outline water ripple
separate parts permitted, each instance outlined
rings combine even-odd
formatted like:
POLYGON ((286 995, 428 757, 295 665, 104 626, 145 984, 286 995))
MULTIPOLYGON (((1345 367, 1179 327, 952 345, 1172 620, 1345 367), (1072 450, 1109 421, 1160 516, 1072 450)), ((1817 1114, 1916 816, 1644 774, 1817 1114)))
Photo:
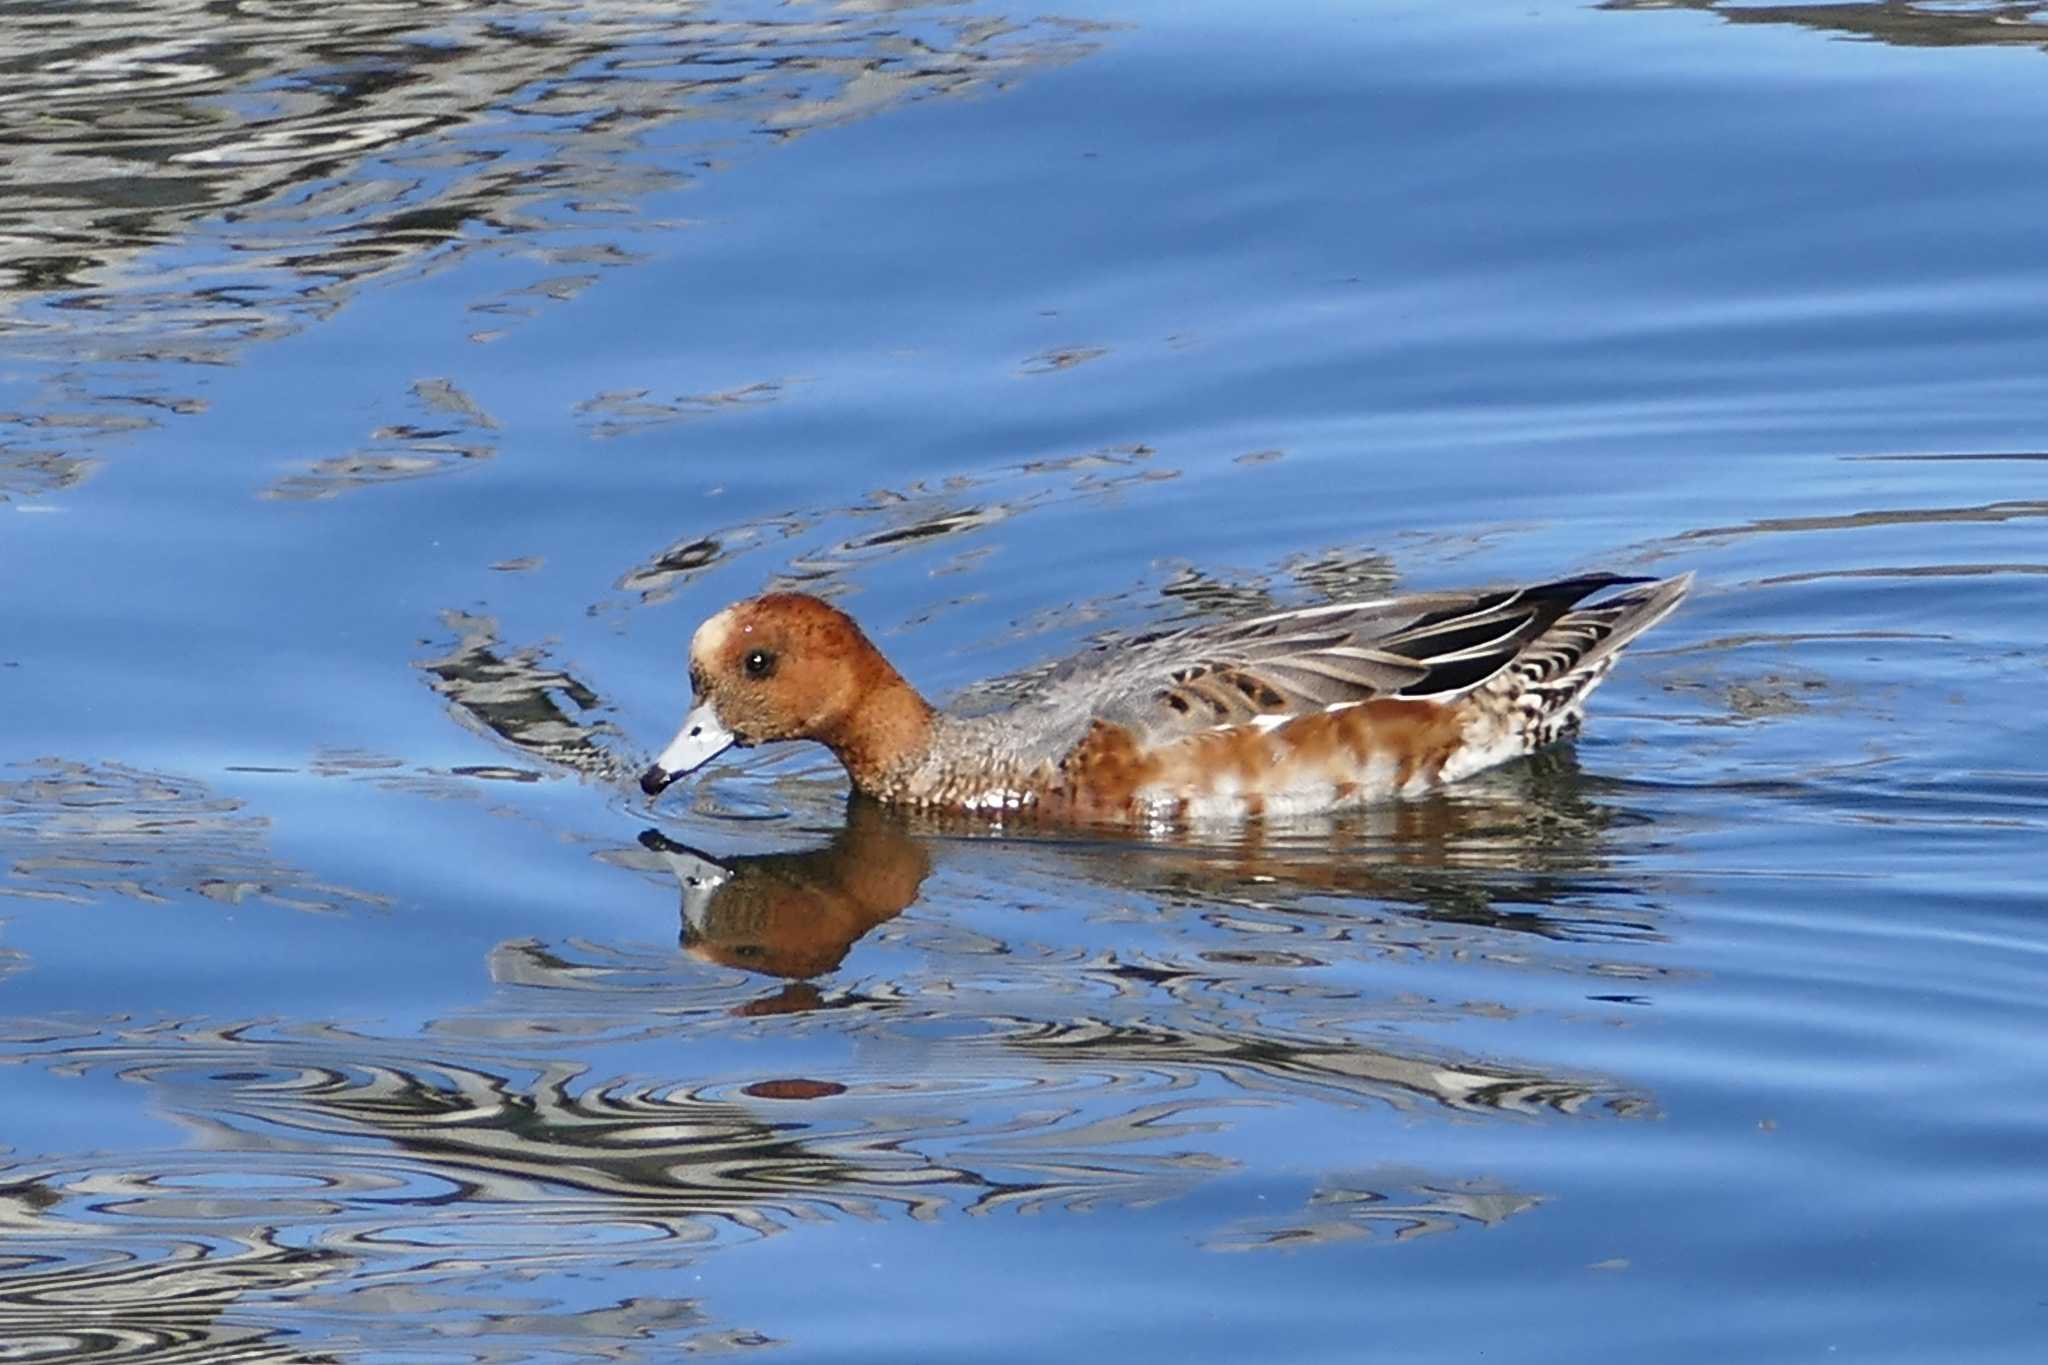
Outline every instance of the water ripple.
MULTIPOLYGON (((31 411, 0 415, 0 497, 59 493, 88 477, 96 462, 25 439, 54 422, 93 425, 102 436, 145 428, 197 401, 182 393, 138 410, 127 373, 138 363, 226 364, 247 343, 275 338, 337 311, 358 289, 483 251, 522 265, 534 277, 475 303, 478 342, 581 292, 602 272, 638 259, 620 238, 677 225, 642 213, 646 200, 722 163, 721 148, 754 133, 785 139, 924 99, 951 96, 1086 55, 1101 42, 1088 25, 1053 19, 995 23, 913 8, 873 16, 847 7, 807 6, 766 19, 684 11, 655 3, 349 4, 312 11, 262 3, 113 3, 11 20, 0 108, 36 111, 11 121, 0 179, 0 310, 11 315, 21 355, 40 358, 45 391, 31 411), (644 148, 677 125, 705 143, 703 154, 650 163, 644 148)), ((348 454, 319 457, 268 493, 291 501, 443 473, 482 457, 488 447, 395 430, 348 454)))

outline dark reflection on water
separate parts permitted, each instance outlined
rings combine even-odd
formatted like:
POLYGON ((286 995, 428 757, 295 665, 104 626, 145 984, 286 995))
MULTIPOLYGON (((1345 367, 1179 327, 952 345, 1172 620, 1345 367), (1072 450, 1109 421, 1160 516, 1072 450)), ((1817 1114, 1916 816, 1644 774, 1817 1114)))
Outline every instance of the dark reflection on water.
POLYGON ((2038 4, 2005 0, 1857 0, 1853 3, 1809 4, 1728 3, 1724 0, 1603 0, 1595 7, 1615 11, 1688 9, 1712 12, 1730 24, 1791 25, 1911 47, 1990 46, 2028 46, 2048 50, 2048 21, 2038 4))
POLYGON ((421 423, 403 423, 376 428, 366 445, 347 454, 317 460, 301 472, 282 478, 263 493, 264 498, 283 501, 302 501, 329 498, 351 489, 433 476, 492 458, 496 454, 495 421, 468 395, 446 378, 416 381, 410 392, 425 416, 421 423))
POLYGON ((1689 542, 1726 540, 1770 533, 1823 532, 1851 529, 1948 523, 1997 523, 2048 516, 2048 500, 2010 500, 1980 506, 1884 509, 1812 516, 1767 518, 1741 525, 1694 528, 1672 538, 1673 551, 1681 551, 1689 542))
POLYGON ((1205 1243, 1207 1249, 1221 1251, 1283 1250, 1374 1237, 1408 1241, 1470 1225, 1492 1227, 1541 1205, 1543 1196, 1521 1193, 1489 1181, 1447 1182, 1408 1172, 1403 1183, 1393 1183, 1394 1172, 1360 1176, 1317 1189, 1300 1212, 1247 1221, 1223 1229, 1205 1243))
POLYGON ((525 756, 602 781, 620 782, 640 767, 637 759, 621 759, 610 747, 617 730, 607 722, 585 719, 604 705, 591 686, 550 663, 541 647, 511 648, 499 640, 495 621, 457 611, 444 612, 442 624, 456 633, 454 645, 446 653, 417 662, 435 692, 447 700, 451 712, 463 725, 498 739, 525 756))
MULTIPOLYGON (((797 511, 755 518, 678 540, 620 577, 615 586, 643 607, 666 603, 702 575, 750 552, 767 551, 778 563, 763 587, 832 595, 850 572, 907 552, 931 553, 933 541, 976 537, 1019 516, 1069 499, 1104 498, 1179 477, 1179 470, 1156 461, 1151 447, 1135 445, 1030 461, 1000 471, 949 478, 940 483, 878 490, 846 508, 797 511), (841 520, 852 524, 848 531, 831 530, 841 520)), ((961 572, 973 564, 970 551, 962 550, 937 572, 961 572)))
MULTIPOLYGON (((76 487, 92 474, 98 462, 92 459, 69 454, 59 449, 39 446, 35 442, 11 436, 0 436, 0 503, 16 497, 38 497, 76 487)), ((34 418, 19 414, 0 414, 0 421, 19 427, 39 431, 47 425, 34 418)))
MULTIPOLYGON (((1052 1020, 975 1016, 977 1035, 926 1052, 917 1079, 734 1078, 720 1085, 609 1077, 566 1055, 513 1068, 457 1046, 459 1035, 492 1031, 490 1015, 449 1022, 448 1037, 416 1045, 317 1026, 223 1025, 30 1031, 15 1024, 5 1058, 82 1075, 105 1071, 146 1090, 191 1136, 178 1152, 127 1152, 118 1167, 66 1159, 0 1170, 9 1198, 12 1263, 0 1268, 0 1328, 25 1360, 224 1348, 271 1338, 278 1313, 298 1332, 358 1331, 374 1342, 410 1329, 453 1350, 480 1313, 505 1334, 572 1334, 673 1347, 706 1327, 695 1305, 624 1301, 606 1315, 506 1311, 499 1284, 574 1273, 679 1262, 734 1235, 766 1236, 821 1217, 1087 1210, 1160 1201, 1232 1168, 1203 1142, 1245 1098, 1286 1096, 1444 1105, 1466 1113, 1641 1113, 1641 1098, 1546 1073, 1283 1035, 1241 1014, 1207 1031, 1089 1016, 1052 1020)), ((1218 1245, 1234 1248, 1489 1225, 1541 1203, 1539 1195, 1411 1175, 1374 1187, 1348 1182, 1316 1197, 1305 1215, 1219 1230, 1218 1245)), ((644 1002, 608 998, 660 964, 583 963, 515 949, 525 958, 522 1023, 546 1023, 555 997, 604 1012, 644 1002)), ((963 1017, 904 1000, 868 1004, 877 1040, 963 1017)), ((690 1018, 686 986, 656 1022, 617 1020, 646 1038, 682 1041, 717 1017, 690 1018)))
MULTIPOLYGON (((534 3, 328 6, 110 4, 9 19, 8 92, 0 106, 45 117, 15 125, 6 179, 6 270, 19 293, 148 286, 113 272, 136 250, 181 239, 199 219, 220 214, 222 233, 245 257, 232 293, 248 294, 251 271, 278 267, 331 282, 298 300, 317 309, 339 301, 332 284, 361 280, 440 246, 590 222, 618 232, 632 197, 679 183, 680 171, 655 169, 632 157, 650 134, 684 119, 786 136, 879 112, 905 100, 963 93, 1022 68, 1087 52, 1074 24, 1009 25, 936 13, 875 16, 834 6, 801 6, 752 21, 656 4, 534 3), (385 154, 384 174, 335 178, 373 152, 385 154)), ((616 265, 631 258, 615 246, 566 248, 543 257, 550 264, 616 265)), ((236 333, 263 335, 260 314, 243 311, 236 333)), ((78 308, 104 307, 107 296, 91 292, 69 301, 78 308)))

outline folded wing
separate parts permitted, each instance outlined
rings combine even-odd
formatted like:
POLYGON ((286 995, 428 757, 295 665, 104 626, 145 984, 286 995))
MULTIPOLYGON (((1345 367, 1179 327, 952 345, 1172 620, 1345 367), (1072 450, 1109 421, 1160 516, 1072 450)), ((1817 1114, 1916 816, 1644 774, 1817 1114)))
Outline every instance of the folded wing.
POLYGON ((1046 680, 1046 702, 1062 711, 1122 725, 1143 742, 1167 740, 1208 728, 1280 721, 1296 715, 1388 697, 1446 700, 1481 685, 1507 667, 1587 597, 1599 591, 1649 580, 1611 575, 1592 575, 1519 588, 1406 595, 1293 610, 1106 647, 1074 660, 1046 680))

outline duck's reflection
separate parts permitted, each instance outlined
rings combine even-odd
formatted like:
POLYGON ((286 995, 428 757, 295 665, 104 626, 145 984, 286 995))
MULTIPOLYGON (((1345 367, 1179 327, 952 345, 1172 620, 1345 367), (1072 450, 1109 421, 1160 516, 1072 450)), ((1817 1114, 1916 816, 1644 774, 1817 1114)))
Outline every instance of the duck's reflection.
MULTIPOLYGON (((1097 1068, 1113 1076, 1222 1077, 1233 1089, 1278 1089, 1466 1111, 1646 1113, 1648 1098, 1544 1066, 1353 1037, 1362 1019, 1391 1023, 1376 998, 1390 955, 1496 962, 1522 973, 1542 960, 1599 984, 1598 1000, 1617 1001, 1616 985, 1650 971, 1584 952, 1583 945, 1646 944, 1660 935, 1634 896, 1618 911, 1608 864, 1622 810, 1597 799, 1566 750, 1461 789, 1315 824, 1252 827, 1228 844, 1166 843, 1120 836, 991 839, 986 823, 908 814, 854 797, 841 829, 818 848, 717 858, 648 830, 640 842, 658 853, 681 886, 681 944, 697 960, 781 978, 789 984, 732 1012, 751 1016, 839 1006, 876 1006, 897 1017, 941 1013, 985 1032, 988 1045, 1046 1075, 1097 1068), (1023 904, 1035 883, 1124 919, 1130 931, 1116 949, 1061 963, 1062 949, 1004 935, 935 951, 935 965, 878 996, 820 991, 813 979, 838 969, 862 937, 915 903, 937 863, 972 865, 1000 902, 1023 904), (1373 962, 1370 975, 1337 982, 1302 970, 1355 968, 1373 962), (961 984, 977 977, 990 982, 983 996, 961 984), (1573 946, 1545 950, 1531 939, 1573 946)), ((1448 1012, 1505 1019, 1507 1007, 1468 999, 1448 1012)), ((966 906, 948 886, 935 925, 966 906)))
MULTIPOLYGON (((1655 940, 1656 926, 1638 911, 1622 914, 1585 909, 1583 893, 1603 887, 1604 841, 1627 814, 1593 799, 1569 750, 1544 754, 1493 781, 1313 823, 1250 827, 1230 842, 1199 844, 1137 839, 1112 830, 1080 839, 1015 840, 1019 860, 1053 867, 1054 877, 1143 893, 1164 903, 1210 907, 1304 908, 1337 897, 1392 904, 1409 920, 1563 941, 1655 940)), ((839 969, 854 944, 916 902, 934 865, 934 850, 992 842, 986 821, 906 813, 854 796, 839 831, 820 847, 763 854, 719 855, 683 844, 652 828, 640 834, 641 845, 659 855, 681 887, 680 946, 698 960, 799 983, 839 969)), ((785 1009, 819 997, 811 990, 783 996, 785 1009)))
POLYGON ((844 826, 825 846, 796 852, 719 858, 671 840, 655 829, 641 833, 640 843, 662 856, 682 888, 680 945, 700 961, 796 980, 812 978, 837 969, 855 942, 914 902, 932 866, 928 853, 900 820, 873 802, 851 801, 844 826))

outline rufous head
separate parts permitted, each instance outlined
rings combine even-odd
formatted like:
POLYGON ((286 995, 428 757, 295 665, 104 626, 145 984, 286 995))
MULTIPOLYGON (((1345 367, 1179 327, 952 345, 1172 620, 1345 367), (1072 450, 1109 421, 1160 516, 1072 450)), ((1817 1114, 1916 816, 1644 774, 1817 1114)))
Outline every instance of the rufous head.
POLYGON ((888 734, 896 692, 907 693, 921 714, 925 708, 848 615, 818 598, 800 593, 771 593, 732 605, 706 620, 692 637, 689 668, 694 703, 677 736, 639 780, 650 797, 731 747, 785 740, 814 739, 828 744, 860 781, 861 769, 888 734))

